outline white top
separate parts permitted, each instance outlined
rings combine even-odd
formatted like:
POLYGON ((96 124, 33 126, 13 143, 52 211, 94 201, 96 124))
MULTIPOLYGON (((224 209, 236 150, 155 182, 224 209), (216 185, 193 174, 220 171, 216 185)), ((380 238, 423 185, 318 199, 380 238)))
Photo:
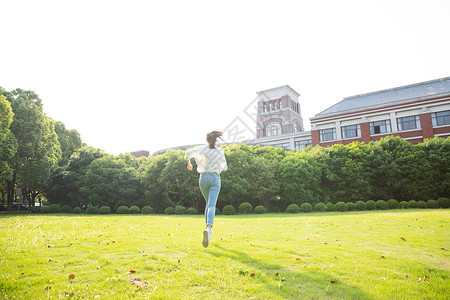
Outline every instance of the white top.
POLYGON ((224 151, 219 147, 212 149, 207 145, 202 145, 186 151, 184 158, 189 159, 194 158, 197 164, 197 171, 200 173, 207 173, 214 172, 219 174, 223 171, 227 171, 227 163, 225 158, 224 151))

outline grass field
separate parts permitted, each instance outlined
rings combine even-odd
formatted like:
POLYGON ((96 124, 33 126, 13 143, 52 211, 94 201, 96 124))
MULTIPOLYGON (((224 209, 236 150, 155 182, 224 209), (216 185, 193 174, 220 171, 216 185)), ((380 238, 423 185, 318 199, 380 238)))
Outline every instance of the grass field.
POLYGON ((203 249, 202 242, 203 216, 122 216, 50 215, 24 216, 4 215, 0 217, 0 299, 128 299, 403 299, 449 299, 450 276, 449 239, 450 210, 396 210, 377 212, 320 213, 288 215, 278 214, 235 216, 216 216, 214 232, 210 246, 203 249))

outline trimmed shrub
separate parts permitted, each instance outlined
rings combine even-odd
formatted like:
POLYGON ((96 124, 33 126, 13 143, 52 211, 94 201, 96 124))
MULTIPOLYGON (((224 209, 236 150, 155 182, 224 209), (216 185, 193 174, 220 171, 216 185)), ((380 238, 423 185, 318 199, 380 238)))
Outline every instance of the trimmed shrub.
POLYGON ((342 202, 337 202, 335 205, 336 210, 340 212, 343 212, 348 211, 348 205, 346 203, 342 202))
POLYGON ((72 213, 72 209, 71 206, 67 205, 65 205, 61 207, 61 212, 64 213, 72 213))
POLYGON ((356 210, 361 211, 363 211, 367 209, 367 204, 365 202, 361 201, 357 201, 355 204, 356 208, 356 210))
POLYGON ((327 208, 328 209, 325 211, 330 212, 336 211, 336 208, 334 204, 330 202, 326 204, 327 208))
POLYGON ((153 211, 152 207, 148 206, 144 206, 141 211, 142 214, 149 214, 153 213, 153 211))
POLYGON ((383 200, 380 200, 376 201, 376 208, 379 210, 387 210, 389 207, 387 202, 383 200))
POLYGON ((189 207, 187 210, 187 214, 192 215, 198 214, 197 213, 197 209, 193 207, 189 207))
POLYGON ((316 203, 314 207, 314 211, 321 212, 325 212, 327 209, 327 207, 325 203, 319 202, 320 203, 316 203))
POLYGON ((53 204, 49 206, 48 209, 48 213, 60 213, 61 211, 60 205, 58 204, 53 204))
POLYGON ((30 208, 32 213, 40 213, 41 211, 41 207, 39 206, 33 206, 30 208))
POLYGON ((99 212, 97 207, 95 206, 91 206, 87 208, 85 212, 87 214, 98 214, 98 212, 99 212))
POLYGON ((227 205, 222 209, 222 213, 225 215, 232 215, 236 214, 236 209, 231 205, 227 205))
POLYGON ((399 202, 397 200, 393 199, 389 199, 387 202, 388 208, 391 209, 398 209, 399 207, 399 202))
POLYGON ((250 214, 253 210, 253 209, 252 205, 248 202, 244 202, 240 204, 238 209, 240 214, 250 214))
POLYGON ((132 214, 140 214, 141 210, 138 206, 132 205, 134 206, 132 206, 129 208, 129 212, 132 214))
POLYGON ((110 214, 111 212, 111 210, 109 206, 103 206, 99 209, 99 213, 102 214, 110 214))
POLYGON ((286 212, 291 213, 299 213, 300 209, 300 207, 296 204, 292 204, 288 205, 288 206, 286 210, 286 212))
POLYGON ((429 208, 436 209, 434 208, 439 208, 439 203, 435 200, 430 199, 430 200, 427 201, 427 207, 429 208))
POLYGON ((356 210, 356 204, 352 202, 347 202, 348 211, 352 211, 356 210))
POLYGON ((47 206, 42 206, 40 212, 43 213, 49 213, 49 207, 47 206))
POLYGON ((266 213, 266 208, 264 206, 260 205, 258 206, 256 206, 254 210, 254 213, 258 214, 262 214, 266 213))
POLYGON ((120 206, 119 208, 118 206, 117 213, 120 214, 129 214, 130 212, 128 207, 126 206, 120 206))
POLYGON ((369 200, 366 202, 366 206, 368 210, 372 210, 376 209, 376 202, 373 200, 369 200))
POLYGON ((79 207, 75 207, 74 209, 73 207, 72 213, 77 214, 81 214, 82 213, 82 209, 79 207))
POLYGON ((406 201, 401 201, 399 204, 399 208, 404 209, 408 209, 409 207, 409 203, 406 201))
POLYGON ((413 200, 411 200, 407 203, 409 204, 409 208, 418 208, 417 201, 413 200))
POLYGON ((444 208, 449 208, 450 206, 450 199, 445 197, 442 197, 437 200, 439 205, 439 207, 444 208))
POLYGON ((305 213, 308 213, 312 211, 312 209, 313 209, 311 204, 307 203, 303 203, 302 205, 301 203, 300 210, 301 211, 305 213))
POLYGON ((171 207, 167 207, 164 212, 166 214, 171 215, 175 213, 175 208, 171 207))
POLYGON ((186 214, 186 207, 181 205, 177 205, 175 208, 175 209, 174 213, 178 215, 181 215, 186 214))
POLYGON ((420 200, 420 201, 417 202, 417 207, 421 209, 426 209, 427 207, 427 205, 425 201, 420 200))

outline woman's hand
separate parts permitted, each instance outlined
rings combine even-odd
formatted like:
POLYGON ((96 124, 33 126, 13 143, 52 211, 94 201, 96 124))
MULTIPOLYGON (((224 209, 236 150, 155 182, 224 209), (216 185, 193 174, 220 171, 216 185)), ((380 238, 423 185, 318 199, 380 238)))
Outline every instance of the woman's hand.
POLYGON ((187 169, 191 171, 192 170, 192 166, 189 159, 188 161, 187 159, 187 169))

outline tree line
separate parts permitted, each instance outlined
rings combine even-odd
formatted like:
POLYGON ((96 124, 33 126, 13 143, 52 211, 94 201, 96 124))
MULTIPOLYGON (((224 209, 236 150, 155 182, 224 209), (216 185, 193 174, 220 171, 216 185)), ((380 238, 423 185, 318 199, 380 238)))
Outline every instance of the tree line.
MULTIPOLYGON (((198 186, 198 174, 194 171, 187 171, 183 150, 170 150, 163 154, 155 156, 136 158, 129 154, 114 156, 84 144, 76 130, 67 130, 63 123, 55 121, 45 115, 41 99, 33 92, 19 89, 9 92, 0 88, 0 189, 3 203, 10 209, 18 196, 18 187, 27 206, 33 206, 37 200, 49 204, 69 205, 73 207, 108 206, 114 211, 121 206, 151 206, 155 212, 162 213, 166 208, 181 205, 202 211, 205 204, 198 186)), ((450 196, 450 138, 436 138, 414 145, 398 137, 387 137, 367 144, 356 142, 346 145, 338 144, 325 148, 318 146, 299 151, 285 151, 280 148, 266 146, 239 144, 222 145, 227 159, 229 170, 222 173, 222 186, 218 204, 220 210, 227 204, 236 207, 246 201, 254 207, 262 205, 269 211, 284 211, 288 205, 348 202, 395 199, 400 201, 436 199, 450 196)))

